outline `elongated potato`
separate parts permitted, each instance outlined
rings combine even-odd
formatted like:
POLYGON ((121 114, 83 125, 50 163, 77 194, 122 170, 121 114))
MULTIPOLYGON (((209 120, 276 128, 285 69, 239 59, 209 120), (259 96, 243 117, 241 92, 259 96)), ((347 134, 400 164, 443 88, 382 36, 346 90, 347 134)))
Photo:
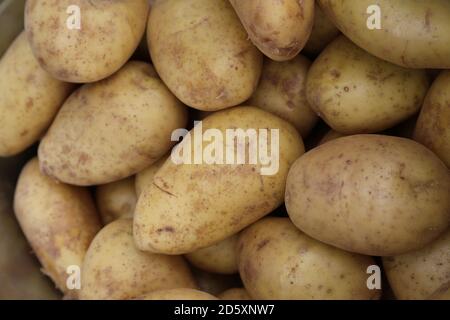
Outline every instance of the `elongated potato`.
POLYGON ((96 188, 96 201, 100 216, 104 225, 120 218, 132 218, 137 200, 135 189, 135 180, 133 176, 125 179, 113 182, 105 185, 101 185, 96 188))
POLYGON ((267 56, 273 60, 278 61, 285 61, 294 58, 303 48, 310 35, 312 29, 314 18, 314 0, 286 0, 282 1, 274 0, 229 0, 239 17, 253 43, 267 56))
POLYGON ((135 179, 135 192, 137 196, 138 197, 139 197, 145 187, 153 182, 153 178, 157 172, 167 160, 168 158, 169 157, 165 156, 160 159, 145 169, 136 174, 135 179))
POLYGON ((450 71, 443 71, 433 84, 428 94, 417 122, 414 134, 414 139, 434 151, 446 164, 450 169, 450 71))
POLYGON ((419 250, 396 256, 383 258, 384 269, 394 293, 398 299, 415 300, 422 300, 429 297, 444 284, 450 281, 450 230, 447 230, 444 234, 430 244, 419 250))
POLYGON ((344 134, 373 133, 392 127, 418 112, 423 103, 429 84, 428 77, 425 70, 406 69, 384 61, 372 56, 352 43, 345 36, 340 36, 329 45, 314 62, 309 71, 306 86, 307 99, 311 106, 323 119, 334 130, 344 134))
POLYGON ((66 98, 71 92, 73 85, 54 79, 45 71, 41 68, 32 53, 26 38, 25 33, 21 33, 12 44, 0 61, 0 157, 12 156, 23 151, 38 140, 48 127, 66 98))
POLYGON ((282 204, 286 178, 290 166, 304 151, 302 139, 291 124, 258 108, 245 106, 217 112, 208 117, 189 134, 191 138, 187 138, 174 150, 173 155, 156 174, 152 184, 145 188, 137 203, 134 219, 134 235, 137 246, 142 250, 170 254, 184 254, 209 246, 230 236, 267 214, 282 204), (194 164, 195 160, 194 147, 203 149, 200 164, 194 164), (178 158, 181 153, 192 160, 188 162, 178 158), (210 139, 213 134, 214 145, 203 138, 210 139), (243 158, 248 152, 252 156, 243 158), (225 151, 220 155, 220 148, 225 151), (264 157, 266 150, 268 158, 264 157))
POLYGON ((262 54, 247 39, 247 35, 233 9, 227 0, 167 0, 156 2, 151 11, 148 26, 148 41, 152 60, 158 73, 169 88, 178 98, 190 107, 206 111, 214 111, 237 105, 248 99, 255 89, 260 76, 262 61, 262 54))
POLYGON ((242 288, 233 288, 225 291, 219 295, 218 296, 219 299, 224 300, 251 300, 251 299, 246 289, 242 288))
POLYGON ((370 257, 349 253, 325 244, 311 238, 297 229, 287 218, 271 218, 263 219, 244 230, 239 240, 239 271, 245 287, 252 299, 297 299, 301 300, 318 299, 353 299, 358 300, 379 298, 380 290, 369 290, 367 284, 368 275, 366 272, 368 267, 375 264, 374 260, 370 257))
POLYGON ((56 182, 42 174, 39 169, 38 159, 34 158, 24 167, 18 181, 15 193, 14 206, 15 213, 22 229, 43 267, 43 272, 49 276, 60 290, 70 297, 78 297, 78 291, 69 289, 66 284, 69 276, 67 267, 74 266, 81 267, 87 250, 96 233, 101 229, 94 203, 87 189, 71 186, 56 182))
POLYGON ((205 292, 193 289, 180 288, 176 289, 163 290, 155 291, 141 296, 136 300, 219 300, 212 295, 205 292))
POLYGON ((299 229, 314 238, 348 251, 377 256, 392 256, 419 249, 435 239, 446 230, 450 222, 450 173, 443 163, 430 151, 414 141, 402 138, 377 135, 355 135, 337 139, 326 143, 310 151, 295 162, 289 173, 286 189, 286 205, 290 218, 299 229))
POLYGON ((229 274, 233 274, 238 272, 237 257, 237 249, 238 233, 211 246, 204 248, 198 250, 188 254, 185 256, 191 264, 198 268, 212 273, 229 274))
POLYGON ((156 161, 169 151, 172 145, 171 136, 173 130, 184 127, 187 120, 186 108, 173 96, 158 77, 150 64, 132 61, 112 77, 97 83, 85 85, 71 95, 61 109, 52 125, 40 144, 38 152, 41 167, 44 173, 66 183, 77 185, 93 185, 104 184, 125 178, 142 170, 156 161))
POLYGON ((357 45, 373 55, 401 66, 412 68, 425 68, 446 69, 450 68, 450 2, 446 0, 429 0, 425 1, 409 0, 396 1, 388 0, 317 0, 326 14, 345 35, 357 45), (379 20, 380 25, 376 26, 379 20))
POLYGON ((266 59, 263 66, 262 77, 256 90, 248 102, 251 105, 259 107, 276 115, 293 124, 304 138, 307 136, 318 120, 318 116, 311 108, 306 98, 306 78, 311 62, 305 57, 299 55, 292 60, 284 62, 277 62, 266 59))
POLYGON ((179 256, 170 256, 141 252, 134 245, 132 233, 132 219, 119 219, 105 226, 94 239, 88 250, 83 266, 82 288, 80 294, 81 299, 129 299, 136 298, 151 291, 176 288, 196 288, 192 275, 184 259, 179 256))
POLYGON ((144 33, 148 15, 149 5, 148 0, 117 0, 113 1, 95 0, 51 0, 47 1, 33 0, 27 0, 25 12, 25 26, 28 38, 34 53, 41 66, 54 77, 67 82, 84 83, 99 81, 111 75, 122 67, 131 56, 137 47, 144 33))

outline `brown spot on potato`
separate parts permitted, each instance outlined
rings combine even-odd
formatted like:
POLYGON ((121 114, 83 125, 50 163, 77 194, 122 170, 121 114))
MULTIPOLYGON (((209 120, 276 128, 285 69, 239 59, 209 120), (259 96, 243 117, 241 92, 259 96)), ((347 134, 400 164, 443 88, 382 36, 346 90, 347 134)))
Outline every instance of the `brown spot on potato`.
POLYGON ((259 251, 267 245, 270 241, 270 239, 265 239, 263 240, 257 244, 257 251, 259 251))

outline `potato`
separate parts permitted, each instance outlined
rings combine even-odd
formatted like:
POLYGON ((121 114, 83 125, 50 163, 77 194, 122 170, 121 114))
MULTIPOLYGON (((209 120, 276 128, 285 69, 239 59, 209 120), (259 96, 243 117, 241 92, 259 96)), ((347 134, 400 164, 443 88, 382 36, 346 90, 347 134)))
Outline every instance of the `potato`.
POLYGON ((183 288, 177 289, 161 290, 148 293, 136 299, 140 300, 218 300, 217 298, 205 292, 193 289, 183 288))
POLYGON ((247 39, 247 35, 233 9, 227 0, 167 0, 156 2, 151 11, 148 26, 148 41, 152 60, 158 73, 169 88, 180 100, 191 107, 205 111, 214 111, 237 105, 248 99, 255 89, 260 76, 262 64, 262 54, 247 39))
POLYGON ((83 266, 82 288, 80 294, 81 299, 129 299, 136 298, 151 291, 176 288, 196 288, 192 275, 184 259, 179 256, 168 256, 141 252, 137 250, 133 242, 132 231, 132 219, 119 219, 109 224, 102 229, 95 238, 89 248, 83 266))
POLYGON ((68 296, 74 298, 78 296, 78 291, 69 289, 66 284, 69 276, 68 267, 73 266, 81 267, 87 249, 95 235, 100 230, 100 225, 94 203, 87 189, 71 186, 56 182, 42 174, 39 170, 38 160, 34 158, 22 169, 16 188, 14 202, 14 208, 16 216, 22 229, 43 267, 43 272, 49 276, 60 290, 68 296))
POLYGON ((108 184, 97 186, 96 191, 96 202, 103 224, 107 224, 120 218, 132 218, 137 200, 135 189, 135 180, 133 176, 125 179, 113 182, 108 184))
POLYGON ((426 1, 406 0, 402 1, 380 0, 376 1, 370 0, 318 0, 325 13, 344 34, 357 45, 373 55, 401 66, 411 68, 427 68, 446 69, 450 68, 450 2, 446 0, 430 0, 426 1), (376 5, 375 9, 379 9, 380 17, 380 29, 373 29, 375 18, 377 18, 373 5, 376 5))
POLYGON ((308 74, 306 88, 307 98, 311 106, 323 119, 326 123, 336 131, 345 134, 372 133, 381 131, 394 126, 419 111, 427 91, 429 84, 428 76, 425 70, 406 69, 384 61, 372 56, 352 43, 345 36, 340 36, 329 45, 313 63, 308 74))
POLYGON ((432 300, 450 300, 450 282, 448 282, 442 286, 437 290, 436 290, 432 296, 427 299, 432 300))
POLYGON ((27 36, 33 51, 41 66, 54 77, 63 81, 79 83, 86 83, 98 81, 111 75, 121 68, 133 54, 139 43, 144 33, 148 15, 149 5, 147 0, 117 0, 113 1, 95 0, 91 1, 79 0, 55 0, 51 1, 27 0, 25 12, 25 25, 27 36), (73 23, 77 19, 75 11, 68 11, 75 5, 79 8, 80 29, 73 23))
POLYGON ((308 59, 300 55, 291 60, 284 62, 277 62, 267 59, 264 62, 261 80, 255 92, 248 102, 251 105, 257 106, 276 115, 293 124, 304 138, 307 136, 316 123, 318 118, 309 105, 305 95, 307 73, 311 63, 308 59))
POLYGON ((288 175, 286 190, 286 205, 289 216, 295 225, 305 233, 318 240, 348 251, 377 256, 386 256, 397 255, 423 247, 435 239, 450 225, 450 176, 447 168, 432 152, 414 141, 402 138, 378 135, 354 135, 333 140, 310 151, 295 162, 288 175))
POLYGON ((425 102, 419 117, 417 123, 414 133, 414 139, 434 151, 446 164, 450 169, 450 71, 443 71, 433 84, 427 95, 425 102))
POLYGON ((369 266, 376 264, 372 258, 343 251, 315 240, 300 231, 286 218, 277 218, 272 217, 262 219, 243 231, 239 241, 238 249, 240 274, 246 289, 251 297, 258 300, 267 299, 298 300, 321 299, 377 299, 380 294, 379 290, 369 290, 367 286, 368 275, 366 271, 369 266))
POLYGON ((322 138, 319 143, 319 145, 321 145, 327 142, 340 138, 345 136, 345 135, 340 133, 333 130, 329 130, 322 138))
POLYGON ((274 1, 260 0, 230 0, 249 36, 253 43, 269 58, 276 61, 285 61, 294 58, 303 48, 310 35, 312 29, 314 18, 314 0, 305 0, 301 1, 295 0, 274 1))
POLYGON ((430 296, 443 285, 450 280, 450 230, 448 230, 436 240, 419 250, 396 256, 383 258, 385 272, 396 297, 399 299, 416 300, 423 300, 430 296))
POLYGON ((251 299, 247 291, 243 288, 233 288, 225 291, 218 296, 219 299, 224 300, 251 300, 251 299))
POLYGON ((25 0, 0 0, 0 29, 2 32, 0 38, 0 58, 11 43, 16 37, 23 29, 23 15, 25 4, 25 0))
POLYGON ((71 95, 61 109, 52 125, 40 144, 38 153, 41 167, 45 174, 63 182, 82 186, 104 184, 131 176, 147 167, 166 154, 173 144, 171 134, 173 130, 184 127, 187 120, 186 108, 173 96, 158 77, 150 64, 132 61, 112 77, 97 83, 85 85, 71 95))
POLYGON ((302 52, 309 55, 313 56, 317 56, 330 42, 340 34, 340 32, 335 26, 327 17, 324 13, 320 6, 316 3, 314 11, 314 21, 312 30, 309 38, 302 52))
POLYGON ((233 274, 238 272, 236 251, 237 247, 238 235, 236 234, 211 246, 204 248, 198 250, 188 254, 185 256, 190 263, 198 268, 209 272, 223 274, 233 274))
POLYGON ((40 67, 32 53, 24 33, 21 33, 12 44, 0 61, 0 157, 7 157, 20 153, 37 141, 48 127, 66 98, 74 86, 54 79, 40 67))
POLYGON ((145 169, 136 174, 135 181, 135 192, 137 196, 138 197, 139 197, 145 187, 153 182, 153 178, 157 172, 167 160, 169 156, 163 156, 163 157, 145 169))
POLYGON ((242 282, 238 274, 234 274, 230 275, 214 273, 207 272, 192 266, 191 270, 192 270, 195 280, 200 290, 211 294, 215 296, 231 288, 236 287, 242 287, 242 282))
POLYGON ((154 177, 153 183, 145 188, 138 201, 134 217, 134 236, 136 244, 141 250, 168 254, 186 254, 214 244, 238 232, 255 221, 266 215, 282 204, 286 178, 290 165, 305 151, 301 138, 293 126, 281 119, 256 107, 243 106, 217 112, 203 120, 201 127, 197 126, 191 133, 191 138, 187 138, 175 149, 174 154, 182 153, 195 158, 194 149, 205 149, 201 154, 201 164, 194 165, 187 163, 175 164, 173 156, 167 161, 154 177), (220 150, 213 159, 207 155, 214 154, 211 148, 221 144, 227 146, 220 159, 220 150), (260 160, 265 148, 271 160, 269 166, 260 160), (211 133, 223 136, 216 136, 214 144, 202 140, 211 133), (274 133, 273 142, 265 141, 261 131, 266 132, 268 137, 274 133), (251 134, 251 130, 255 130, 254 138, 247 139, 251 134), (241 129, 242 135, 230 130, 241 129), (259 150, 257 158, 256 153, 254 147, 259 150), (237 153, 242 161, 238 161, 237 153), (226 161, 232 157, 234 161, 226 161), (244 155, 250 153, 250 158, 244 155))

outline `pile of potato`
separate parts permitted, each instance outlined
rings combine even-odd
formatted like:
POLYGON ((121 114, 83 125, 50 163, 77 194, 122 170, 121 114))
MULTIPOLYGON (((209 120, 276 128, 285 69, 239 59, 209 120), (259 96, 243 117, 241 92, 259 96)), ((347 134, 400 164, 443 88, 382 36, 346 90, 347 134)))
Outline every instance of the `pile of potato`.
MULTIPOLYGON (((25 9, 25 27, 0 60, 0 157, 13 157, 37 145, 15 184, 14 211, 18 222, 46 274, 66 299, 382 299, 450 299, 450 69, 450 18, 449 0, 316 0, 153 0, 53 0, 28 0, 25 9), (177 129, 188 129, 196 140, 193 123, 202 120, 203 129, 213 129, 224 135, 227 129, 277 129, 279 134, 278 169, 273 175, 261 175, 262 161, 242 164, 175 163, 171 156, 175 146, 172 136, 177 129), (70 6, 79 7, 80 28, 69 28, 70 6), (372 272, 379 265, 381 286, 370 287, 372 272), (379 28, 370 28, 370 19, 379 19, 379 28), (80 285, 75 282, 79 267, 80 285)), ((25 246, 12 219, 9 247, 0 247, 0 261, 13 261, 11 243, 25 246)), ((30 298, 53 298, 55 293, 29 275, 30 298)), ((0 189, 0 211, 12 206, 0 189)), ((0 269, 2 278, 14 272, 11 266, 0 269)), ((1 228, 11 218, 1 216, 1 228)))

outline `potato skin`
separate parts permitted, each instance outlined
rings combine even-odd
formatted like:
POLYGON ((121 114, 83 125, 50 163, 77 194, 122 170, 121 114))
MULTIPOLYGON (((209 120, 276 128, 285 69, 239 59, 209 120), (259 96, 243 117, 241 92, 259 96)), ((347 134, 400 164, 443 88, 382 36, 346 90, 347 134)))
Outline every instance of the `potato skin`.
POLYGON ((108 184, 97 186, 96 191, 96 201, 98 210, 102 221, 104 225, 120 218, 132 218, 137 200, 135 189, 135 180, 133 176, 125 179, 119 180, 108 184))
POLYGON ((443 71, 433 84, 427 95, 425 102, 418 119, 414 133, 414 140, 415 140, 423 144, 439 156, 450 169, 450 71, 443 71))
POLYGON ((446 0, 417 1, 413 0, 402 1, 380 0, 376 1, 370 0, 317 0, 324 12, 334 23, 350 40, 373 55, 403 67, 416 68, 446 69, 450 68, 450 2, 446 0), (375 4, 381 8, 381 29, 370 30, 367 26, 367 21, 370 16, 367 12, 368 7, 375 4))
POLYGON ((209 272, 223 274, 233 274, 238 272, 237 257, 237 249, 238 233, 211 246, 194 251, 185 255, 186 258, 190 263, 198 268, 209 272))
MULTIPOLYGON (((153 184, 145 188, 138 201, 134 218, 134 235, 137 246, 142 250, 168 254, 185 254, 214 244, 238 232, 250 224, 264 216, 282 204, 286 177, 290 166, 304 151, 303 142, 295 128, 287 122, 256 107, 243 106, 217 112, 203 120, 203 132, 212 127, 223 133, 229 128, 250 129, 279 129, 279 163, 278 172, 273 175, 260 175, 259 165, 246 164, 240 165, 202 164, 198 165, 184 164, 177 165, 170 159, 163 165, 154 178, 153 184), (239 185, 245 186, 245 189, 235 187, 239 185)), ((203 143, 204 148, 209 144, 203 143)))
POLYGON ((448 230, 434 241, 423 248, 419 250, 396 256, 383 258, 383 263, 385 271, 391 287, 396 297, 403 300, 422 300, 430 297, 433 293, 450 280, 450 230, 448 230))
POLYGON ((324 299, 354 299, 358 300, 379 298, 380 290, 369 290, 367 286, 368 275, 366 271, 368 266, 376 264, 372 258, 343 251, 315 240, 300 231, 286 218, 278 218, 270 217, 262 219, 243 231, 238 244, 240 274, 246 289, 251 297, 256 300, 267 299, 297 300, 324 299))
POLYGON ((85 85, 72 94, 61 109, 52 125, 40 144, 38 152, 41 168, 48 175, 63 182, 75 185, 93 185, 104 184, 131 176, 150 165, 166 154, 173 144, 170 138, 173 130, 184 127, 187 120, 187 109, 173 96, 157 76, 150 64, 132 61, 112 77, 97 83, 85 85))
POLYGON ((193 289, 181 288, 176 289, 162 290, 152 292, 144 295, 136 299, 138 300, 217 300, 219 299, 210 294, 205 292, 193 289))
POLYGON ((278 116, 294 125, 304 139, 306 137, 317 122, 318 118, 316 114, 311 108, 306 98, 306 78, 311 62, 305 57, 299 55, 292 60, 284 62, 278 62, 267 59, 265 59, 263 67, 262 76, 258 86, 253 95, 249 100, 248 104, 259 107, 278 116))
POLYGON ((429 300, 450 300, 450 282, 448 282, 442 286, 431 295, 428 299, 429 300))
POLYGON ((242 288, 232 288, 225 291, 218 296, 219 299, 224 300, 251 300, 251 299, 246 289, 242 288))
POLYGON ((47 1, 33 0, 27 0, 25 12, 25 27, 28 39, 35 55, 41 66, 55 78, 66 82, 87 83, 98 81, 110 76, 122 67, 132 55, 144 34, 149 8, 148 0, 117 0, 113 1, 101 0, 51 0, 47 1), (66 12, 70 5, 75 5, 80 8, 81 20, 81 30, 72 30, 67 27, 69 16, 66 12))
POLYGON ((22 169, 16 188, 14 202, 14 210, 19 223, 33 250, 43 266, 43 272, 49 276, 60 290, 68 296, 73 298, 78 296, 78 291, 68 289, 66 285, 67 277, 67 267, 74 265, 81 267, 87 249, 95 235, 100 229, 100 224, 94 203, 87 189, 71 186, 56 182, 42 174, 39 169, 38 159, 34 158, 22 169))
POLYGON ((73 89, 73 85, 54 79, 40 67, 32 53, 24 32, 22 32, 11 45, 0 61, 0 157, 7 157, 15 155, 23 151, 37 141, 48 127, 66 98, 73 89))
POLYGON ((233 9, 227 0, 167 0, 156 2, 151 11, 147 31, 150 51, 153 62, 158 73, 169 88, 176 96, 188 106, 205 111, 214 111, 237 105, 248 99, 255 89, 260 76, 262 64, 262 54, 247 39, 247 35, 233 9))
POLYGON ((419 249, 434 240, 448 227, 450 220, 450 176, 447 168, 432 152, 414 141, 402 138, 377 135, 355 135, 337 139, 326 143, 312 150, 303 156, 292 166, 288 176, 286 190, 286 205, 290 218, 299 229, 314 238, 347 251, 376 256, 392 256, 419 249))
POLYGON ((321 145, 333 140, 340 138, 345 136, 345 135, 340 133, 333 130, 329 130, 322 138, 319 142, 318 145, 321 145))
POLYGON ((323 119, 334 130, 344 134, 372 133, 381 131, 394 126, 419 111, 425 97, 429 84, 428 77, 425 70, 406 69, 384 61, 372 56, 352 43, 345 36, 340 36, 329 45, 313 63, 308 74, 306 89, 307 98, 310 105, 323 119))
POLYGON ((167 160, 169 156, 163 156, 163 157, 145 169, 136 174, 135 179, 135 192, 137 196, 138 198, 147 184, 151 184, 153 180, 153 178, 157 172, 167 160))
POLYGON ((192 275, 184 259, 179 256, 170 256, 141 252, 134 245, 132 234, 132 219, 119 219, 105 226, 93 240, 86 255, 83 266, 82 288, 80 294, 80 298, 86 300, 94 299, 98 300, 107 299, 129 299, 136 298, 151 291, 176 288, 196 288, 192 275))
POLYGON ((235 10, 253 43, 269 58, 276 61, 285 61, 294 58, 303 48, 310 35, 312 29, 314 18, 314 0, 286 0, 282 1, 274 0, 229 0, 235 10))

